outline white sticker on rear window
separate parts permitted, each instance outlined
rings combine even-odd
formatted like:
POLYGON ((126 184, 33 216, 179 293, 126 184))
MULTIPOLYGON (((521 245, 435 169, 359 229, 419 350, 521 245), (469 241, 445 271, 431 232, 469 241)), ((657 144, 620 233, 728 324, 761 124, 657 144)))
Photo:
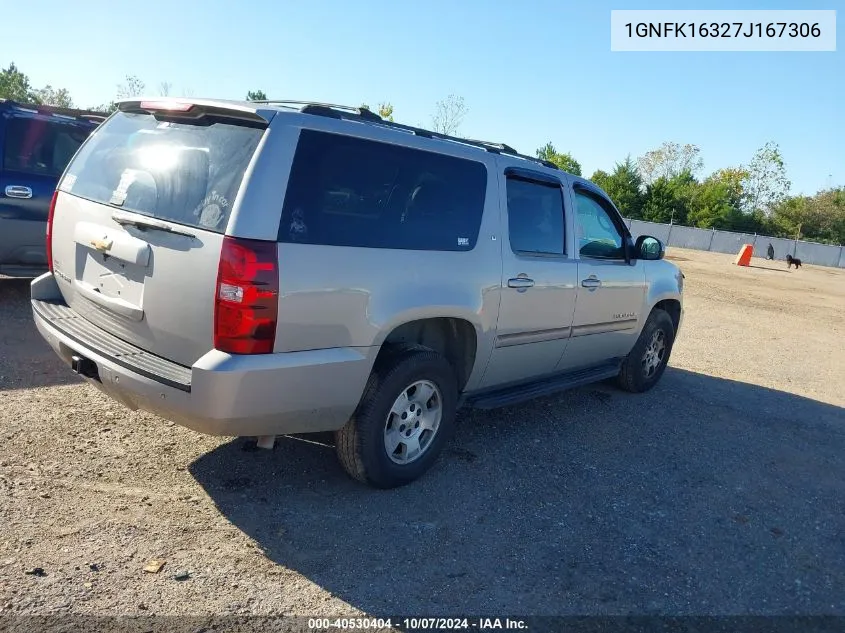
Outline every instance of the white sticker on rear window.
POLYGON ((292 220, 289 227, 289 239, 294 242, 304 241, 307 237, 308 229, 304 221, 304 215, 302 209, 298 208, 292 212, 292 220))
POLYGON ((215 228, 227 214, 227 210, 229 206, 229 202, 227 198, 221 195, 216 191, 211 191, 200 203, 193 211, 193 215, 198 218, 198 222, 203 226, 209 228, 215 228))
POLYGON ((114 190, 109 201, 112 205, 122 206, 126 200, 128 189, 136 179, 136 174, 135 170, 127 169, 122 174, 118 185, 114 190))
POLYGON ((77 180, 77 176, 73 174, 68 174, 64 179, 62 183, 62 189, 66 192, 71 192, 72 189, 77 180))
POLYGON ((223 212, 220 206, 216 203, 212 203, 203 208, 199 218, 200 224, 206 227, 213 228, 218 225, 223 216, 223 212))

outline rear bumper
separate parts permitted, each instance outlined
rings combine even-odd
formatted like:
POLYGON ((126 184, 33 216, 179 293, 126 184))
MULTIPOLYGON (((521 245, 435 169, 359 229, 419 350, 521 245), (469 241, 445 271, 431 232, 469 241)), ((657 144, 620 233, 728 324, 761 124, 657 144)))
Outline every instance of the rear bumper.
POLYGON ((48 273, 32 282, 33 315, 38 330, 59 356, 70 366, 73 356, 80 356, 96 364, 96 377, 86 379, 110 396, 132 409, 142 409, 197 431, 211 435, 250 436, 328 431, 340 429, 353 413, 360 399, 377 352, 375 348, 339 348, 289 353, 243 356, 211 350, 189 368, 175 366, 164 359, 153 357, 136 348, 140 360, 136 361, 123 345, 117 352, 105 345, 110 336, 103 330, 99 339, 64 324, 47 306, 63 306, 54 277, 48 273))

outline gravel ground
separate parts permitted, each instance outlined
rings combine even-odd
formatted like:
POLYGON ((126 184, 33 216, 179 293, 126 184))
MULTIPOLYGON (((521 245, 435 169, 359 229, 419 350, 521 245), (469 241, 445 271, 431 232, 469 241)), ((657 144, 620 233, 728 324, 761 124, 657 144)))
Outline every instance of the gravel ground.
POLYGON ((74 377, 39 338, 29 314, 27 283, 0 279, 0 610, 7 614, 425 614, 845 614, 845 359, 845 271, 808 266, 787 272, 784 262, 754 261, 756 268, 735 268, 729 255, 669 250, 687 274, 685 323, 663 382, 647 394, 635 397, 603 384, 493 412, 462 412, 456 437, 435 468, 415 485, 392 491, 374 491, 348 480, 323 441, 279 440, 274 451, 255 451, 242 439, 204 437, 145 413, 129 412, 74 377), (142 571, 151 558, 167 561, 160 574, 142 571))

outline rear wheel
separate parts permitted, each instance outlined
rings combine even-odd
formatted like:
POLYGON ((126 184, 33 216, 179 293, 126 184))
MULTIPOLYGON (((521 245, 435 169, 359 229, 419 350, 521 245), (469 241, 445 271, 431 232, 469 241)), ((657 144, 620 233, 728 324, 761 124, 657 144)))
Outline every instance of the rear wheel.
POLYGON ((644 392, 649 390, 658 382, 666 368, 674 341, 674 325, 668 313, 660 309, 655 309, 649 316, 639 338, 623 364, 617 380, 620 387, 631 392, 644 392))
POLYGON ((418 478, 432 466, 453 430, 457 398, 457 380, 453 369, 446 359, 435 352, 417 349, 388 355, 371 374, 361 401, 355 413, 343 428, 336 433, 336 449, 341 464, 352 477, 379 488, 392 488, 406 484, 418 478))

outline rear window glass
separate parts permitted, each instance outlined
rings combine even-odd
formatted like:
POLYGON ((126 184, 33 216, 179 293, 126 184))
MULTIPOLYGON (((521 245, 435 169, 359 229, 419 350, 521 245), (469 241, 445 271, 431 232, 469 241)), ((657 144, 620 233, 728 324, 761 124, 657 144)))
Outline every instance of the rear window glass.
POLYGON ((400 146, 326 133, 302 130, 293 164, 280 227, 279 241, 326 245, 423 250, 467 251, 473 248, 477 240, 484 203, 487 178, 486 168, 482 163, 400 146))
POLYGON ((89 135, 94 127, 89 125, 77 125, 52 121, 42 118, 16 117, 9 120, 5 127, 5 138, 3 150, 3 166, 5 170, 59 177, 70 160, 83 142, 89 135))
POLYGON ((217 232, 223 232, 244 174, 262 134, 262 130, 228 123, 216 122, 207 125, 159 120, 149 114, 125 113, 120 112, 104 124, 83 147, 72 163, 62 184, 62 190, 84 198, 141 214, 217 232))

